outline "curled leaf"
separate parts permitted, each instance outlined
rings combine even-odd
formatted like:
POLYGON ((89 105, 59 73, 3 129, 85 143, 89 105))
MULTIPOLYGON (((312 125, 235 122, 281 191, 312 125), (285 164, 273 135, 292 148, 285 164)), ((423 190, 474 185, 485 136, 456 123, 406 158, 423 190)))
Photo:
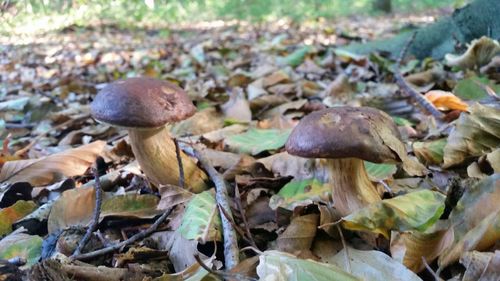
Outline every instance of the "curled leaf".
POLYGON ((500 143, 500 109, 475 104, 470 109, 470 114, 462 113, 456 123, 456 128, 452 131, 448 137, 447 143, 444 149, 444 163, 443 167, 448 168, 452 166, 460 164, 471 158, 480 156, 490 152, 497 148, 500 143))
POLYGON ((464 102, 458 97, 453 94, 454 93, 438 90, 433 90, 425 93, 425 98, 427 99, 439 109, 442 110, 454 110, 467 111, 468 105, 464 102))
POLYGON ((479 39, 476 39, 471 42, 467 50, 464 54, 460 55, 456 55, 450 54, 445 55, 446 64, 450 66, 458 66, 458 67, 471 69, 477 66, 479 67, 484 65, 490 62, 493 57, 500 52, 500 46, 498 41, 492 39, 484 36, 479 39))

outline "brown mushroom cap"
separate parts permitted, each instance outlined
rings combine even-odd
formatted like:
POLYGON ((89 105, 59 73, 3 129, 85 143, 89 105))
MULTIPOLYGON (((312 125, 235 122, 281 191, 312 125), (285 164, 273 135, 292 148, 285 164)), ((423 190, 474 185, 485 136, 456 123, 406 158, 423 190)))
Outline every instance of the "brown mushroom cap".
POLYGON ((169 82, 151 78, 132 78, 124 80, 118 81, 109 84, 99 91, 91 105, 91 113, 94 118, 100 121, 113 125, 125 127, 146 128, 160 127, 170 122, 175 122, 186 119, 194 114, 196 109, 183 89, 169 82))
POLYGON ((376 163, 392 163, 401 161, 397 154, 386 145, 383 140, 382 134, 391 134, 400 140, 400 134, 395 124, 390 116, 383 112, 373 108, 367 107, 348 107, 346 106, 326 109, 314 112, 303 118, 290 135, 286 144, 286 150, 290 154, 308 158, 357 158, 376 163))

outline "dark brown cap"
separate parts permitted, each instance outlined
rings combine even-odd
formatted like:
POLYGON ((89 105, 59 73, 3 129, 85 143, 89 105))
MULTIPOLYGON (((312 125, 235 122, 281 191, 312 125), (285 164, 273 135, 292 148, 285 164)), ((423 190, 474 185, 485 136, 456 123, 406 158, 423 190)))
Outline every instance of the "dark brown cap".
POLYGON ((392 163, 401 161, 397 153, 384 143, 384 139, 388 139, 383 134, 392 134, 392 139, 400 140, 400 135, 398 130, 391 117, 385 113, 376 109, 367 107, 349 107, 345 106, 326 109, 314 112, 303 118, 290 135, 286 144, 286 150, 290 154, 308 158, 357 158, 376 163, 392 163))
POLYGON ((98 93, 91 105, 91 113, 94 118, 100 121, 113 125, 125 127, 150 128, 162 126, 170 122, 175 122, 186 119, 195 113, 196 109, 183 89, 169 82, 151 78, 131 78, 114 82, 109 84, 98 93))

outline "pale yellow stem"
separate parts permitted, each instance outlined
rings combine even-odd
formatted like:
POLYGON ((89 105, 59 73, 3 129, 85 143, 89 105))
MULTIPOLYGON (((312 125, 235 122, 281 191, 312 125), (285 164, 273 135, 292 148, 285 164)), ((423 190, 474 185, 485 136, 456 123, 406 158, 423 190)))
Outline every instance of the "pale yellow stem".
POLYGON ((367 206, 367 205, 381 200, 380 196, 376 188, 370 180, 364 166, 363 160, 355 158, 344 158, 340 159, 327 159, 326 164, 330 174, 330 182, 332 185, 332 193, 335 207, 342 216, 346 216, 357 210, 367 206))
MULTIPOLYGON (((138 162, 146 176, 155 184, 168 184, 179 185, 179 169, 176 154, 175 144, 168 131, 165 127, 151 129, 129 129, 129 137, 133 152, 138 162)), ((193 192, 197 193, 206 189, 206 184, 207 176, 196 164, 191 158, 181 151, 181 157, 183 166, 186 188, 193 192)))

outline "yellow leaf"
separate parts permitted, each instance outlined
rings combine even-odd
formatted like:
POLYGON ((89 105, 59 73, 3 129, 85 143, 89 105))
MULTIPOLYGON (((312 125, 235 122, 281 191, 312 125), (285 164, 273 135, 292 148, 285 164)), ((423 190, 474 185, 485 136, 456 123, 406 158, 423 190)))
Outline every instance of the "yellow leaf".
POLYGON ((438 90, 433 90, 425 93, 425 98, 426 98, 437 107, 442 110, 454 110, 467 111, 469 106, 458 97, 453 94, 454 93, 438 90))

